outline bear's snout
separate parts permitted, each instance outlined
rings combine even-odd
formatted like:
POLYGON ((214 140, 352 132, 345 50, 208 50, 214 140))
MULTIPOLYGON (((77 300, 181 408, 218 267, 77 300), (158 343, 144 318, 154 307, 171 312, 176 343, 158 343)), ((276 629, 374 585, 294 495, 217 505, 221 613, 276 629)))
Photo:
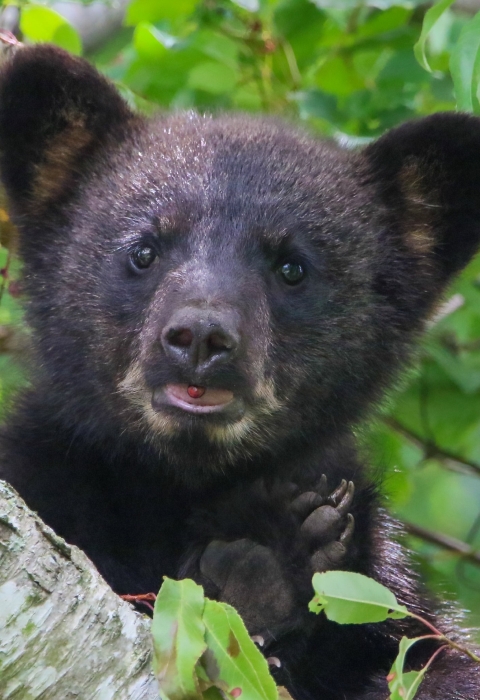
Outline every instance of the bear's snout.
POLYGON ((186 371, 192 371, 198 374, 207 369, 212 369, 235 358, 240 344, 240 331, 238 321, 233 310, 223 309, 206 309, 187 306, 175 312, 162 330, 160 340, 166 356, 186 371))

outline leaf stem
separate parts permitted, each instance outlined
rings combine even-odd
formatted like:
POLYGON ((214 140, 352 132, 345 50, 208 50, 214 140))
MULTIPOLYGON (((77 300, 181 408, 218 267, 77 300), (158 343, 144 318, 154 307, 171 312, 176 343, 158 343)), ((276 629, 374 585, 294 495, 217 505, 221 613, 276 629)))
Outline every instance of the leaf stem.
POLYGON ((426 626, 433 632, 435 636, 439 637, 444 638, 444 637, 443 633, 439 630, 431 623, 426 619, 419 615, 413 613, 409 613, 410 616, 416 619, 421 622, 426 626))
POLYGON ((430 658, 426 664, 425 665, 423 670, 426 672, 431 665, 435 659, 442 651, 448 647, 448 644, 444 644, 439 647, 430 658))
POLYGON ((295 54, 291 45, 287 40, 281 38, 280 42, 279 42, 283 50, 289 69, 292 81, 293 89, 298 89, 302 81, 302 77, 298 67, 295 54))
MULTIPOLYGON (((475 662, 480 663, 480 658, 476 654, 466 647, 462 646, 455 642, 445 635, 426 619, 419 615, 410 612, 410 616, 421 622, 431 630, 434 634, 434 636, 428 636, 424 638, 435 638, 444 643, 450 647, 467 655, 475 662)), ((432 659, 433 659, 437 652, 436 651, 432 659)))

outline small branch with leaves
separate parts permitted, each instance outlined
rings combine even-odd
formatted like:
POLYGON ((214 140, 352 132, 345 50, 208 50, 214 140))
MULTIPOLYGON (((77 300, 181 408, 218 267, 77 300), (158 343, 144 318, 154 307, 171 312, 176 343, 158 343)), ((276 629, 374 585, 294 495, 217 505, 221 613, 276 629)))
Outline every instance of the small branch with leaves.
MULTIPOLYGON (((152 629, 154 645, 154 670, 159 683, 162 699, 172 700, 186 696, 200 700, 232 700, 241 696, 247 700, 284 700, 290 697, 285 688, 277 688, 269 672, 269 665, 278 660, 264 658, 250 637, 240 617, 231 606, 205 598, 201 587, 190 580, 174 581, 166 578, 156 601, 152 629)), ((391 619, 413 618, 426 626, 427 634, 413 638, 403 637, 399 644, 399 652, 386 679, 390 693, 389 700, 412 700, 429 668, 444 649, 451 648, 466 655, 476 663, 480 663, 480 659, 474 652, 443 634, 430 621, 400 605, 392 592, 380 583, 361 574, 342 571, 331 571, 313 576, 314 597, 308 608, 315 614, 324 613, 328 619, 339 624, 372 624, 391 619), (406 655, 413 645, 426 640, 433 640, 438 646, 422 669, 418 671, 405 670, 406 655)))
POLYGON ((309 606, 311 611, 317 613, 324 612, 328 619, 341 624, 360 624, 381 622, 390 619, 414 618, 427 628, 431 633, 411 639, 403 636, 399 645, 399 652, 387 677, 390 693, 389 700, 413 700, 427 671, 441 651, 449 647, 466 655, 474 661, 480 664, 480 658, 466 646, 460 645, 437 629, 430 621, 419 615, 409 611, 405 606, 399 604, 394 595, 389 589, 376 581, 358 573, 339 571, 331 571, 321 574, 314 574, 313 581, 315 595, 309 606), (437 641, 439 645, 425 666, 419 671, 405 671, 405 658, 408 651, 415 643, 427 640, 437 641))

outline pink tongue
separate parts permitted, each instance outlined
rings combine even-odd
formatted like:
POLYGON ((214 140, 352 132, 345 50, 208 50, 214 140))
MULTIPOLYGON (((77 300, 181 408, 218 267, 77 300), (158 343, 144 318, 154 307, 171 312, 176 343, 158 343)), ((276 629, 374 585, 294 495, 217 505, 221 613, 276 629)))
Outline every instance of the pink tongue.
POLYGON ((183 384, 168 384, 166 387, 167 392, 180 400, 192 405, 203 406, 216 406, 225 404, 233 399, 233 392, 227 390, 204 388, 204 393, 197 398, 193 398, 188 392, 189 385, 183 384))

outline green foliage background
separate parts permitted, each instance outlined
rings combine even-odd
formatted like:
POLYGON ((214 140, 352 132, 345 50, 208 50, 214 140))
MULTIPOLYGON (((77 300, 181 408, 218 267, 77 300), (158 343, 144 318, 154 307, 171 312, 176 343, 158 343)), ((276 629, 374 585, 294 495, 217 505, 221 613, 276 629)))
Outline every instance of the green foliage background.
MULTIPOLYGON (((359 146, 403 120, 457 107, 479 113, 480 16, 465 15, 449 7, 453 0, 443 0, 425 17, 430 5, 412 0, 132 0, 127 10, 124 26, 88 58, 116 83, 127 100, 137 108, 149 112, 157 108, 175 109, 263 111, 304 123, 307 128, 350 147, 359 146), (425 26, 422 42, 413 50, 425 26)), ((435 540, 439 535, 456 538, 480 550, 480 531, 477 538, 475 528, 480 511, 480 256, 450 288, 440 317, 435 319, 420 349, 417 363, 385 404, 380 420, 361 433, 375 466, 387 472, 388 506, 405 522, 428 529, 435 540)), ((473 611, 468 621, 480 626, 480 565, 467 562, 453 551, 416 536, 410 541, 418 556, 423 577, 433 587, 473 611)), ((45 3, 16 2, 20 9, 20 38, 25 41, 51 41, 80 54, 81 42, 74 29, 45 3)), ((0 313, 0 375, 4 404, 12 391, 22 380, 13 350, 20 323, 17 302, 4 293, 0 313)), ((1 249, 4 262, 9 251, 1 249)))

